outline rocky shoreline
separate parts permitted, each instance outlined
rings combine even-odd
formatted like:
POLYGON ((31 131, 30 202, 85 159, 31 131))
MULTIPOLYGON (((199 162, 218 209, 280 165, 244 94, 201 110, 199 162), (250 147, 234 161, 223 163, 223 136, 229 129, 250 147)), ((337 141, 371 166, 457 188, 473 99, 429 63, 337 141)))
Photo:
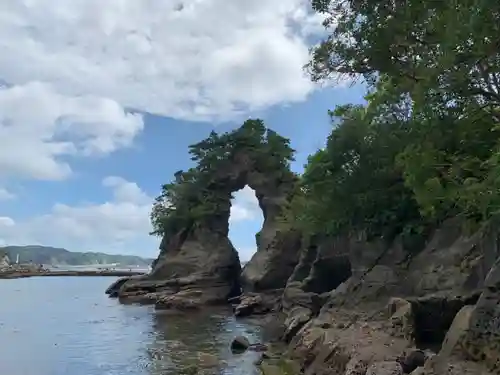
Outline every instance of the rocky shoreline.
MULTIPOLYGON (((288 346, 278 362, 263 359, 263 374, 354 375, 491 375, 500 373, 500 331, 498 323, 500 319, 500 260, 498 252, 498 230, 482 231, 470 236, 463 235, 453 219, 434 232, 424 249, 409 258, 398 240, 388 246, 380 246, 376 257, 375 243, 353 240, 317 248, 314 262, 307 263, 303 256, 296 269, 310 269, 301 275, 293 274, 288 281, 277 309, 284 315, 284 325, 281 340, 288 346), (321 285, 318 268, 344 254, 350 258, 352 275, 329 292, 318 293, 319 289, 310 288, 311 284, 321 285)), ((270 301, 264 292, 258 299, 254 294, 242 298, 243 310, 251 314, 270 301)), ((238 305, 234 311, 243 311, 238 305)))
MULTIPOLYGON (((193 290, 193 278, 153 279, 149 274, 118 279, 106 292, 111 296, 126 301, 155 304, 158 309, 192 310, 209 305, 232 304, 235 315, 242 318, 273 319, 268 325, 275 331, 267 343, 278 340, 284 348, 281 352, 264 352, 258 364, 264 374, 351 375, 490 375, 500 373, 500 341, 499 322, 500 284, 499 231, 491 230, 465 236, 455 220, 450 220, 433 232, 424 248, 418 253, 409 255, 398 239, 389 244, 355 238, 336 239, 300 250, 300 259, 283 287, 258 291, 245 289, 242 295, 228 297, 227 288, 215 300, 203 295, 203 284, 199 283, 193 290)), ((214 284, 207 284, 208 291, 213 292, 214 284)), ((279 264, 267 264, 266 268, 279 267, 279 264)), ((278 248, 273 251, 290 251, 278 248)))

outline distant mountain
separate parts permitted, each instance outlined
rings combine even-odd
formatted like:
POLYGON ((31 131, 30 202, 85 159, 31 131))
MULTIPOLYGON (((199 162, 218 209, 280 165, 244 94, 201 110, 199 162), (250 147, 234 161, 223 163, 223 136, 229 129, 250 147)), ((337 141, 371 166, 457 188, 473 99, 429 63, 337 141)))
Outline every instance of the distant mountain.
POLYGON ((19 263, 26 263, 64 265, 92 265, 116 263, 120 265, 129 266, 135 265, 144 266, 148 266, 152 263, 153 259, 143 258, 138 256, 128 255, 114 255, 102 253, 88 252, 71 252, 66 249, 33 245, 28 246, 12 246, 0 247, 0 254, 5 253, 9 258, 11 262, 15 262, 19 253, 19 263))

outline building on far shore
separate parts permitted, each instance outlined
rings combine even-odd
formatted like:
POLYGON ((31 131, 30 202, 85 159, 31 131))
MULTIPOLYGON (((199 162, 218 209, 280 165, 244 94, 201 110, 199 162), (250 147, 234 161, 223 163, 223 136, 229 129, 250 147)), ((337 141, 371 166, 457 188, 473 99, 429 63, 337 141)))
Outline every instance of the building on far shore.
POLYGON ((0 269, 4 268, 8 268, 11 264, 11 262, 7 254, 5 253, 1 253, 0 251, 0 269))

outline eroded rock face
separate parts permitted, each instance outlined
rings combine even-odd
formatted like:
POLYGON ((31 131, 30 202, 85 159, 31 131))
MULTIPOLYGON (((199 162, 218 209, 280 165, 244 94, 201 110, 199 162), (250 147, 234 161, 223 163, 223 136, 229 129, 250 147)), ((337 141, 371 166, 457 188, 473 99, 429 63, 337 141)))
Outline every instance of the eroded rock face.
POLYGON ((242 273, 242 285, 244 290, 257 292, 276 289, 284 288, 298 261, 300 246, 300 234, 296 232, 283 229, 272 219, 265 219, 264 225, 259 237, 257 251, 251 259, 245 266, 242 273))
POLYGON ((299 260, 286 285, 292 284, 296 285, 300 284, 300 288, 305 292, 310 292, 318 294, 329 292, 335 289, 342 283, 352 276, 351 260, 349 254, 349 241, 348 237, 328 238, 317 236, 303 242, 299 260))
POLYGON ((191 309, 210 304, 224 304, 230 296, 238 295, 240 290, 239 275, 241 270, 238 255, 226 236, 204 228, 200 228, 171 238, 170 241, 162 241, 162 251, 151 273, 141 278, 130 279, 120 284, 117 296, 122 299, 146 303, 156 303, 157 307, 166 308, 191 309))
POLYGON ((470 316, 466 315, 463 319, 469 323, 461 345, 467 357, 477 361, 484 361, 492 372, 496 373, 500 373, 500 258, 498 258, 488 275, 484 284, 483 292, 474 310, 470 311, 470 316))
POLYGON ((288 281, 282 297, 282 310, 288 317, 289 326, 285 335, 285 340, 289 341, 302 326, 309 320, 317 316, 322 306, 329 297, 329 292, 345 282, 352 274, 349 256, 345 238, 331 239, 318 237, 303 242, 303 247, 299 261, 288 281))
MULTIPOLYGON (((318 248, 302 252, 300 261, 283 294, 283 309, 288 315, 285 340, 290 340, 289 355, 297 360, 306 374, 337 373, 343 375, 357 371, 366 372, 377 363, 384 363, 384 367, 390 367, 396 362, 401 364, 405 373, 432 375, 451 374, 491 374, 500 371, 499 317, 500 295, 500 260, 494 261, 499 257, 498 232, 493 230, 465 236, 456 220, 450 220, 431 234, 425 247, 419 253, 409 253, 398 238, 390 244, 379 241, 366 242, 362 237, 343 239, 343 246, 331 247, 330 260, 347 253, 352 275, 331 292, 313 295, 329 297, 318 313, 309 314, 312 299, 306 290, 305 281, 313 275, 312 253, 319 260, 318 248), (408 353, 421 353, 418 361, 410 361, 408 353), (308 267, 309 276, 303 275, 308 267)), ((400 371, 395 364, 394 371, 400 371)))

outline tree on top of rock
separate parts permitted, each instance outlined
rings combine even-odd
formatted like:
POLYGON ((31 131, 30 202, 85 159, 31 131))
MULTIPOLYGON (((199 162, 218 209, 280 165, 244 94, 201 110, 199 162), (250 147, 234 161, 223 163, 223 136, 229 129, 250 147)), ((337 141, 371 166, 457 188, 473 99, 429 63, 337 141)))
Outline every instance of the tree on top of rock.
POLYGON ((271 130, 266 128, 262 120, 256 119, 251 119, 244 122, 241 127, 233 131, 221 134, 212 131, 207 138, 195 144, 189 146, 190 158, 198 164, 187 171, 179 171, 174 174, 174 181, 162 186, 162 192, 156 199, 151 214, 151 220, 153 228, 152 234, 163 236, 167 233, 175 233, 184 228, 188 228, 198 221, 209 219, 211 215, 216 215, 221 205, 226 204, 227 196, 221 193, 215 188, 217 172, 229 163, 234 163, 234 159, 237 154, 245 153, 255 165, 256 170, 264 174, 281 178, 287 176, 291 179, 294 175, 289 169, 290 163, 293 159, 294 150, 290 147, 290 141, 271 130))

